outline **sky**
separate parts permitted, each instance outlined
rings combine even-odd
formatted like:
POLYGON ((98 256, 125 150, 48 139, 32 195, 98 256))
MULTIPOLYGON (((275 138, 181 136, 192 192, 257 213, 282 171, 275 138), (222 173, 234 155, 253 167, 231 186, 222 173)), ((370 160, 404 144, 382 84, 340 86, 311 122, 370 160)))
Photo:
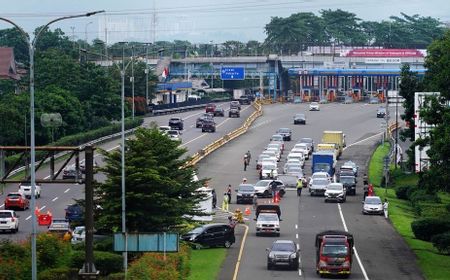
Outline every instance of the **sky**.
MULTIPOLYGON (((56 22, 51 25, 51 29, 60 28, 70 37, 74 39, 92 40, 96 38, 112 43, 120 41, 136 41, 145 42, 183 40, 187 40, 193 43, 221 43, 228 40, 236 40, 245 42, 251 40, 263 41, 265 39, 264 26, 270 22, 271 17, 285 17, 298 12, 312 12, 317 14, 321 9, 340 9, 354 13, 363 20, 379 21, 386 20, 392 15, 399 16, 401 12, 410 15, 416 14, 437 18, 444 22, 450 22, 450 0, 297 0, 158 0, 31 0, 9 1, 7 5, 2 5, 0 16, 12 20, 27 32, 32 33, 36 27, 41 26, 54 19, 62 16, 82 14, 88 12, 100 10, 105 10, 104 14, 56 22)), ((0 28, 10 28, 8 24, 0 21, 0 28)))

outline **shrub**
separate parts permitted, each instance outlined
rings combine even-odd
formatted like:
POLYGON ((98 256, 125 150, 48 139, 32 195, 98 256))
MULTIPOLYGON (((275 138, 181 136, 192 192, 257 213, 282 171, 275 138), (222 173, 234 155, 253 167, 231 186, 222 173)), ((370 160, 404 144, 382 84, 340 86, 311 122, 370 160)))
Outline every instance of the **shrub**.
POLYGON ((422 240, 426 241, 430 241, 432 236, 446 232, 450 230, 450 219, 428 218, 421 218, 411 223, 411 228, 416 238, 422 240))
POLYGON ((411 200, 411 197, 414 192, 415 194, 415 191, 419 189, 418 188, 417 186, 413 186, 409 187, 406 191, 406 194, 407 200, 411 200))
POLYGON ((409 189, 414 188, 415 188, 415 186, 403 185, 404 186, 400 186, 395 189, 396 197, 400 199, 408 200, 408 196, 407 194, 409 189))
MULTIPOLYGON (((112 273, 121 272, 122 268, 122 256, 114 253, 98 251, 94 251, 94 263, 97 270, 100 270, 100 275, 108 275, 112 273)), ((85 259, 85 251, 74 251, 72 255, 70 267, 79 269, 83 266, 85 259)))
POLYGON ((28 279, 31 274, 31 258, 27 258, 23 260, 14 259, 10 258, 5 258, 2 256, 0 256, 0 279, 5 280, 17 280, 28 279))
POLYGON ((420 202, 416 204, 416 208, 417 208, 419 213, 418 214, 422 217, 444 218, 449 215, 448 214, 447 210, 446 210, 444 205, 435 203, 425 202, 420 202))
POLYGON ((450 255, 450 232, 446 232, 444 233, 435 235, 431 238, 431 242, 432 242, 434 247, 442 254, 450 255))
POLYGON ((118 272, 120 273, 114 273, 109 275, 105 277, 105 280, 125 280, 125 274, 122 272, 118 272))
POLYGON ((113 247, 114 241, 114 240, 112 236, 101 240, 94 240, 94 250, 98 251, 102 251, 113 252, 114 246, 113 247))
POLYGON ((61 268, 56 268, 48 269, 43 271, 38 274, 38 279, 41 280, 74 280, 78 279, 78 275, 79 269, 64 267, 59 267, 61 268))
POLYGON ((450 203, 448 204, 446 204, 445 207, 448 212, 450 212, 450 203))
POLYGON ((409 199, 413 205, 417 205, 420 202, 425 202, 440 203, 441 201, 439 197, 436 193, 428 193, 426 190, 422 189, 416 189, 415 191, 411 193, 409 199))
POLYGON ((63 242, 63 240, 56 235, 44 233, 45 234, 39 234, 37 238, 36 249, 37 251, 38 267, 47 269, 56 267, 64 261, 65 259, 60 256, 67 256, 67 254, 70 249, 70 244, 63 242))
POLYGON ((5 239, 0 241, 0 256, 3 258, 14 258, 12 259, 22 260, 26 258, 30 257, 30 250, 24 246, 20 244, 14 243, 9 240, 5 239))

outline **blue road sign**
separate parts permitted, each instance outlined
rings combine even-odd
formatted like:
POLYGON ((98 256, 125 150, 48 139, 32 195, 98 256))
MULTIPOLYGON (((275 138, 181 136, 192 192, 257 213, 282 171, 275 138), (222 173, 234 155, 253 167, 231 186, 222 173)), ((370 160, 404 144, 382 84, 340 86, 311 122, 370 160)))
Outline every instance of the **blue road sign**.
POLYGON ((125 250, 125 235, 121 233, 115 233, 114 236, 114 251, 125 252, 123 251, 136 252, 178 252, 179 248, 179 237, 177 233, 136 233, 138 234, 130 233, 127 234, 127 250, 125 250))
POLYGON ((224 80, 244 80, 245 78, 245 71, 244 67, 222 67, 221 70, 221 79, 224 80))

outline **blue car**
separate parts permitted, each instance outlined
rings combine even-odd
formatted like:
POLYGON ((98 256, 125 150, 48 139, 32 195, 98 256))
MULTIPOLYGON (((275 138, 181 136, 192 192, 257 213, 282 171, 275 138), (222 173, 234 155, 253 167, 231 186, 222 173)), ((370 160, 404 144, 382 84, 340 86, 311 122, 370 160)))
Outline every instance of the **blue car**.
POLYGON ((69 221, 69 222, 78 221, 82 221, 84 218, 84 211, 82 207, 80 205, 76 204, 71 204, 73 205, 69 205, 65 210, 66 211, 65 215, 65 219, 69 221))

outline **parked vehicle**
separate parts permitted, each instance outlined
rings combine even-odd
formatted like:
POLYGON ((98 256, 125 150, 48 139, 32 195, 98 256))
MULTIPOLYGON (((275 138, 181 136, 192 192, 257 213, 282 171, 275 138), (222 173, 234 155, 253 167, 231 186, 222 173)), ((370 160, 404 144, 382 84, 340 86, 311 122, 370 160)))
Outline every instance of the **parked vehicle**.
POLYGON ((183 130, 184 128, 184 122, 182 118, 180 117, 173 117, 169 119, 169 126, 173 129, 183 130))
POLYGON ((281 128, 277 130, 276 134, 278 134, 282 136, 283 137, 283 141, 291 141, 292 137, 292 130, 289 128, 281 128))
POLYGON ((22 193, 18 192, 10 192, 6 197, 4 202, 4 206, 5 210, 8 210, 14 208, 18 208, 22 210, 30 209, 29 208, 29 201, 22 193))
POLYGON ((326 152, 314 152, 312 156, 312 173, 319 172, 326 172, 331 176, 333 176, 335 171, 335 162, 336 162, 334 153, 326 152))
POLYGON ((384 215, 383 203, 382 202, 379 196, 366 196, 365 200, 363 202, 362 214, 373 214, 384 215))
POLYGON ((70 228, 69 221, 65 219, 59 218, 53 218, 51 223, 49 227, 48 226, 48 231, 49 233, 53 233, 61 236, 65 234, 66 232, 70 231, 70 228))
POLYGON ((257 206, 255 214, 256 214, 256 218, 254 219, 256 222, 256 236, 263 234, 273 234, 280 237, 280 229, 281 211, 279 205, 275 204, 262 204, 257 206))
POLYGON ((270 155, 262 153, 262 154, 259 155, 257 160, 256 161, 256 168, 258 171, 261 167, 261 165, 265 158, 266 159, 270 157, 270 155))
POLYGON ((229 112, 228 113, 229 118, 234 117, 240 118, 238 117, 240 117, 240 113, 239 109, 235 108, 230 108, 229 112))
POLYGON ((267 259, 267 269, 270 270, 275 266, 287 266, 292 269, 297 270, 299 267, 299 250, 297 249, 297 245, 294 241, 290 240, 277 240, 272 243, 272 247, 265 250, 268 252, 267 259))
POLYGON ((343 132, 341 131, 324 131, 323 134, 322 139, 322 143, 325 144, 334 144, 336 145, 336 149, 338 149, 338 154, 337 158, 339 158, 341 155, 345 146, 345 137, 343 132))
POLYGON ((253 199, 256 194, 256 192, 254 186, 251 184, 240 184, 236 190, 236 202, 237 204, 244 203, 252 204, 253 203, 253 199))
POLYGON ((224 117, 225 115, 224 109, 220 107, 216 107, 213 113, 214 116, 219 116, 224 117))
POLYGON ((206 120, 204 120, 202 126, 202 132, 216 132, 216 125, 214 121, 215 120, 208 119, 206 120))
POLYGON ((198 227, 183 235, 181 237, 182 240, 194 243, 196 246, 198 248, 202 246, 212 247, 217 246, 223 246, 226 248, 232 247, 230 246, 235 243, 235 237, 233 228, 226 224, 220 223, 215 223, 213 224, 208 224, 198 227))
POLYGON ((17 216, 15 211, 11 210, 0 210, 0 230, 3 231, 9 231, 13 233, 17 233, 19 229, 19 216, 17 216))
POLYGON ((353 176, 340 176, 339 178, 339 182, 342 183, 346 190, 347 194, 356 195, 356 184, 357 186, 356 178, 353 176))
POLYGON ((324 195, 325 195, 325 202, 331 201, 344 202, 346 201, 346 193, 347 193, 346 189, 342 183, 330 183, 326 188, 324 195))
POLYGON ((305 114, 295 114, 294 119, 294 124, 306 124, 306 118, 305 114))
POLYGON ((263 162, 261 168, 261 179, 276 179, 278 175, 278 170, 277 165, 269 162, 263 162))
POLYGON ((305 143, 297 143, 292 150, 293 151, 298 151, 304 154, 305 159, 309 159, 309 155, 311 154, 309 150, 308 145, 305 143))
MULTIPOLYGON (((27 199, 31 199, 32 192, 31 188, 32 189, 30 185, 25 185, 21 184, 19 187, 19 188, 18 192, 25 196, 27 199)), ((35 198, 40 198, 41 194, 41 186, 38 184, 36 184, 35 187, 35 198)))
POLYGON ((312 111, 320 111, 320 107, 319 103, 315 102, 311 102, 310 107, 309 105, 309 110, 312 111))
POLYGON ((345 231, 329 230, 320 233, 316 235, 315 245, 316 249, 316 272, 322 277, 326 275, 341 275, 348 276, 351 274, 354 240, 353 235, 345 231))
POLYGON ((285 147, 284 144, 283 136, 279 134, 274 134, 270 139, 271 143, 277 143, 281 144, 282 150, 283 152, 285 147))
POLYGON ((207 103, 209 104, 206 104, 205 108, 205 112, 208 113, 214 113, 214 112, 216 108, 216 104, 212 103, 207 103))

